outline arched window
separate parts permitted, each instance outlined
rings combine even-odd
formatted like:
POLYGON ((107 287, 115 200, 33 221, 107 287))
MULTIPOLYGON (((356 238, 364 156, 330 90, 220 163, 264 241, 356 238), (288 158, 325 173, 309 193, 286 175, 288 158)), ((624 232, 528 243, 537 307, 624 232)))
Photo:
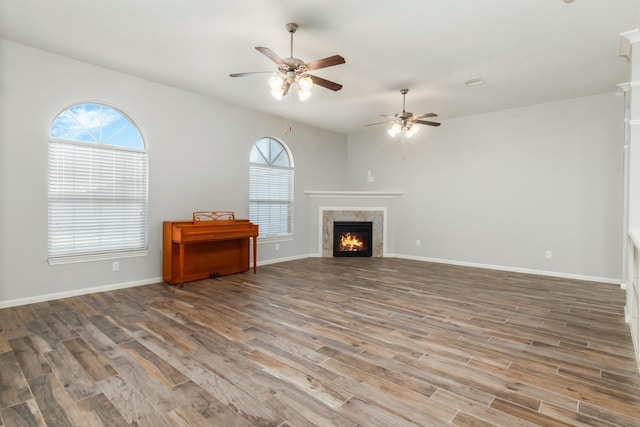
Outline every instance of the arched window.
POLYGON ((48 158, 48 260, 50 264, 141 255, 147 251, 147 151, 140 132, 135 124, 122 112, 101 103, 83 103, 69 107, 56 116, 50 128, 48 158))
POLYGON ((293 160, 286 146, 281 142, 273 138, 265 137, 256 142, 251 152, 250 159, 250 197, 249 216, 251 221, 259 225, 259 238, 279 238, 292 236, 293 230, 293 179, 294 173, 293 160))

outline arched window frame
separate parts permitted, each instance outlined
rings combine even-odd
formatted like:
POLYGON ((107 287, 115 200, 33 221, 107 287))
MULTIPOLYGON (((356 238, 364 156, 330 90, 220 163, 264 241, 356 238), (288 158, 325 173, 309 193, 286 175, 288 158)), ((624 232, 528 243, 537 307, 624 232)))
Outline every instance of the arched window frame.
POLYGON ((252 147, 250 158, 249 211, 249 217, 251 221, 259 225, 259 242, 287 240, 293 238, 294 222, 294 161, 289 147, 280 139, 273 137, 262 137, 252 147), (271 151, 258 156, 256 150, 260 150, 260 146, 268 142, 270 148, 278 147, 277 153, 271 151), (282 156, 286 155, 287 163, 282 165, 282 156))
POLYGON ((68 106, 55 116, 50 128, 48 147, 48 260, 51 265, 85 261, 141 256, 146 256, 148 252, 148 228, 147 221, 148 199, 148 160, 146 144, 138 127, 128 114, 118 108, 101 101, 87 101, 68 106))

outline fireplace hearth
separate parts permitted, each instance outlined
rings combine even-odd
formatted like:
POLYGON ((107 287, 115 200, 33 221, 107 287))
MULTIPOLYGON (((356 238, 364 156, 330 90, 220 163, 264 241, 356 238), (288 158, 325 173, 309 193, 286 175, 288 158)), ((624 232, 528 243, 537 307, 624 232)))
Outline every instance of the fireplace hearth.
POLYGON ((333 257, 371 257, 373 244, 372 239, 373 235, 372 230, 372 222, 368 221, 334 221, 333 226, 333 234, 334 238, 333 247, 333 257))

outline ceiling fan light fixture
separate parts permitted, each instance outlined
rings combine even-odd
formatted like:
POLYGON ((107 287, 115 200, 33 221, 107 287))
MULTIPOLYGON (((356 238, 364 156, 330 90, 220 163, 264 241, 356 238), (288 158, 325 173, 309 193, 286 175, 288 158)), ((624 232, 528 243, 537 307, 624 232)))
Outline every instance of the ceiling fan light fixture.
POLYGON ((275 88, 271 90, 271 93, 274 98, 278 100, 281 100, 283 97, 284 91, 283 87, 279 88, 275 88))
POLYGON ((311 95, 311 91, 313 84, 312 78, 308 76, 304 76, 297 79, 298 93, 300 101, 304 101, 308 99, 311 95))
POLYGON ((284 90, 285 80, 281 76, 275 75, 269 79, 269 84, 271 91, 272 96, 278 100, 281 100, 284 94, 284 90))
POLYGON ((406 136, 409 137, 410 137, 418 133, 419 129, 419 126, 415 125, 411 125, 407 128, 405 128, 406 130, 406 136))
POLYGON ((313 80, 308 76, 303 76, 298 79, 298 85, 300 88, 300 90, 310 92, 313 85, 313 80))
POLYGON ((403 129, 402 125, 399 123, 394 123, 390 129, 388 131, 389 135, 393 137, 394 137, 402 131, 403 129))
POLYGON ((269 80, 269 85, 272 90, 274 90, 281 89, 283 86, 284 80, 281 76, 273 75, 269 80))
POLYGON ((298 93, 299 99, 300 101, 304 101, 310 98, 311 94, 311 92, 310 90, 306 90, 306 91, 299 87, 298 93))
POLYGON ((285 77, 278 75, 274 75, 269 80, 269 85, 271 89, 271 93, 276 100, 281 100, 284 96, 291 84, 295 82, 298 87, 298 94, 300 101, 305 101, 311 96, 313 84, 311 77, 305 76, 298 78, 294 76, 288 75, 285 77))

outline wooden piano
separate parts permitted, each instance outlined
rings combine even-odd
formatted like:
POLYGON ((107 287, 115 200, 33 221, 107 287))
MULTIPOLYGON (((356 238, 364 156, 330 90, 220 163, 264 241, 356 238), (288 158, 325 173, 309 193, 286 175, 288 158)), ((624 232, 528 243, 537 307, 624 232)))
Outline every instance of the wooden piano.
POLYGON ((163 221, 163 281, 172 284, 181 284, 185 282, 241 272, 249 271, 250 249, 249 242, 252 238, 253 260, 253 269, 256 274, 258 225, 252 223, 247 219, 235 219, 234 213, 229 211, 202 211, 194 212, 192 221, 163 221))

